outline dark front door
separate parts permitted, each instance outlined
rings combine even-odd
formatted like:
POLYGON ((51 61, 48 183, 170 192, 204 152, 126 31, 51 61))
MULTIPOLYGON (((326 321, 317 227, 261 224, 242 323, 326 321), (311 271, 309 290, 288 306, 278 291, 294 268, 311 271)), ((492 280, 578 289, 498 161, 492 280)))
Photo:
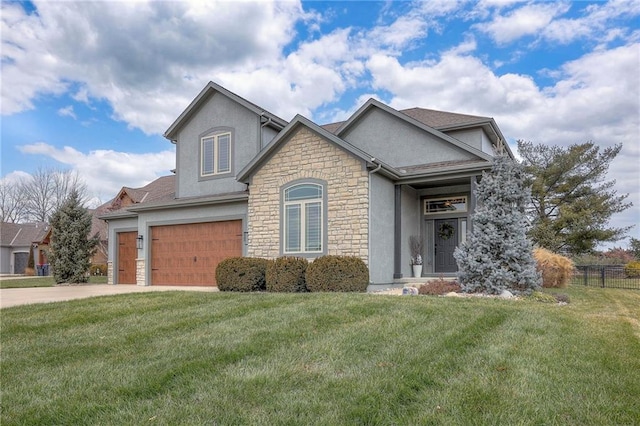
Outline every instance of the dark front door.
POLYGON ((435 272, 457 272, 457 265, 453 255, 455 249, 457 245, 458 235, 458 219, 442 219, 434 221, 435 233, 435 272))

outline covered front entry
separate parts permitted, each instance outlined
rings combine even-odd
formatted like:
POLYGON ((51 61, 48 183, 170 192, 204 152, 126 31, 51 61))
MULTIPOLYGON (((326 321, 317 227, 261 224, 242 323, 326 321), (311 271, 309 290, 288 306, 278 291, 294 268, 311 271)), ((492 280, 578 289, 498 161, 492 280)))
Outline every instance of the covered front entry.
POLYGON ((136 230, 131 232, 121 232, 117 233, 117 242, 118 246, 117 259, 117 266, 118 270, 117 277, 117 284, 136 284, 136 261, 137 253, 136 242, 137 234, 136 230))
POLYGON ((434 253, 435 255, 434 268, 436 273, 443 272, 457 272, 457 264, 454 258, 453 254, 457 245, 458 237, 458 219, 440 219, 434 221, 435 235, 434 253))
POLYGON ((228 221, 196 223, 179 225, 171 225, 155 226, 150 228, 151 244, 151 285, 173 285, 212 286, 216 285, 215 276, 215 271, 219 262, 229 257, 242 256, 242 221, 238 220, 228 221))

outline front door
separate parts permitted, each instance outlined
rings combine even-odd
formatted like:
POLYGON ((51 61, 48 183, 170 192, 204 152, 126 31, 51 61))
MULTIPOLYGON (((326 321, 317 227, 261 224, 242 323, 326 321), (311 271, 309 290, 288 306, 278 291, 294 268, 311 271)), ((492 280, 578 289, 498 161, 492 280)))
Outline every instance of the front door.
POLYGON ((458 235, 458 219, 440 219, 434 221, 435 235, 435 245, 434 249, 435 255, 435 272, 457 272, 457 264, 453 256, 454 251, 457 245, 458 235))

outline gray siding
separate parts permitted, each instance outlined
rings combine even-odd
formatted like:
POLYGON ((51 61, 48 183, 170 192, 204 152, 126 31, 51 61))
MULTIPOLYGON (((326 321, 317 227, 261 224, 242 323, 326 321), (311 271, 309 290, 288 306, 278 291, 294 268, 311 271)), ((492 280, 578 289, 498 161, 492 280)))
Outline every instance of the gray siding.
POLYGON ((449 161, 453 161, 478 158, 472 154, 449 143, 374 107, 362 117, 342 138, 373 156, 392 166, 409 166, 449 161))
POLYGON ((373 174, 370 178, 371 197, 370 198, 370 234, 369 259, 370 281, 374 284, 389 284, 393 283, 394 256, 394 184, 387 179, 377 174, 373 174))
POLYGON ((481 151, 482 147, 483 131, 479 128, 476 129, 468 129, 455 131, 445 132, 446 134, 459 140, 481 151))
POLYGON ((7 247, 0 247, 0 274, 11 274, 12 270, 11 248, 7 247))
POLYGON ((402 187, 402 197, 401 206, 402 212, 401 237, 401 272, 404 277, 412 277, 412 269, 410 261, 411 257, 409 245, 409 238, 413 235, 420 235, 420 221, 421 217, 420 206, 420 198, 418 192, 412 188, 406 185, 402 187))
POLYGON ((177 198, 205 196, 245 190, 247 186, 236 181, 235 175, 256 156, 260 148, 260 123, 259 116, 223 95, 215 92, 179 132, 176 150, 177 186, 176 194, 177 198), (200 137, 206 131, 220 127, 232 130, 232 169, 230 174, 220 178, 210 177, 200 178, 200 137))

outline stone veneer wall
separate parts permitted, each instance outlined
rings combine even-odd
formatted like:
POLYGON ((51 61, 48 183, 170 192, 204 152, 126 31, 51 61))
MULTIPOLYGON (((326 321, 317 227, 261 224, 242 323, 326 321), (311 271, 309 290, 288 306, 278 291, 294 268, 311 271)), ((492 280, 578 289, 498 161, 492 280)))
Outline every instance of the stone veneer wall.
POLYGON ((281 255, 280 234, 281 190, 284 185, 295 180, 309 178, 325 180, 327 184, 327 242, 327 254, 358 256, 368 265, 368 194, 369 176, 363 162, 306 128, 301 128, 266 162, 252 178, 249 189, 248 214, 248 257, 275 258, 281 255))
POLYGON ((145 270, 145 259, 138 259, 140 258, 136 259, 136 284, 139 285, 143 285, 141 286, 147 285, 146 280, 145 282, 146 277, 145 270))
POLYGON ((107 264, 107 284, 112 285, 114 284, 113 267, 113 263, 112 261, 108 261, 107 264))

